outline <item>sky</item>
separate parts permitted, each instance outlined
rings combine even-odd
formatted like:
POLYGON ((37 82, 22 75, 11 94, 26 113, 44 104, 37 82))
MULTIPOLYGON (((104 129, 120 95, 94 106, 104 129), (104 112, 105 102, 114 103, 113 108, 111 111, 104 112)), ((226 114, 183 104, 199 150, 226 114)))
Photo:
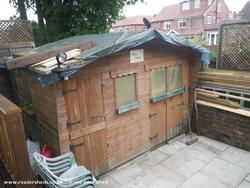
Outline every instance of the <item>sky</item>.
MULTIPOLYGON (((172 4, 178 3, 184 0, 144 0, 144 3, 138 2, 134 5, 125 7, 124 10, 124 14, 127 18, 129 16, 144 15, 153 15, 159 13, 160 10, 165 6, 172 4)), ((0 0, 0 20, 4 20, 8 19, 16 13, 15 9, 13 8, 11 4, 9 4, 9 0, 0 0)), ((248 0, 225 0, 230 10, 239 12, 241 10, 248 0)), ((27 14, 28 14, 28 19, 33 20, 37 20, 37 18, 34 12, 35 11, 29 10, 27 14)))

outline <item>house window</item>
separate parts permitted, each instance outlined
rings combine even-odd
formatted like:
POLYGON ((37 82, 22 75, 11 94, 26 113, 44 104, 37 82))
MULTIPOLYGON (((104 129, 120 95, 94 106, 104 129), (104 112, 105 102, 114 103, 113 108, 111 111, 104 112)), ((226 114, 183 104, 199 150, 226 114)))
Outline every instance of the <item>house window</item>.
POLYGON ((207 42, 209 46, 213 45, 217 45, 218 39, 218 32, 211 32, 213 33, 208 33, 207 36, 207 42))
POLYGON ((128 32, 129 30, 129 29, 126 25, 123 29, 123 32, 128 32))
POLYGON ((215 16, 210 17, 212 18, 211 22, 214 23, 216 23, 216 19, 215 16))
POLYGON ((210 6, 212 2, 212 0, 208 0, 208 6, 210 6))
POLYGON ((187 2, 183 2, 182 5, 182 9, 183 11, 191 9, 190 8, 190 2, 188 0, 187 2))
POLYGON ((136 75, 134 74, 130 75, 128 75, 120 77, 115 78, 115 87, 116 105, 116 109, 120 109, 119 108, 133 103, 137 101, 137 97, 136 80, 136 75))
POLYGON ((187 22, 182 20, 180 21, 178 21, 178 27, 181 28, 185 28, 187 26, 187 22))
POLYGON ((207 24, 211 24, 212 23, 212 19, 211 16, 207 16, 207 24))
POLYGON ((200 8, 200 0, 195 0, 195 8, 200 8))
POLYGON ((172 91, 182 87, 182 66, 180 65, 175 65, 177 66, 168 67, 167 70, 167 91, 172 91))
POLYGON ((218 3, 217 10, 219 12, 221 12, 221 5, 222 4, 218 3))
POLYGON ((163 24, 163 28, 166 29, 170 29, 171 27, 171 22, 169 21, 165 21, 163 24))
POLYGON ((162 94, 162 93, 166 92, 166 70, 165 68, 163 69, 159 69, 151 71, 151 95, 152 97, 162 94))

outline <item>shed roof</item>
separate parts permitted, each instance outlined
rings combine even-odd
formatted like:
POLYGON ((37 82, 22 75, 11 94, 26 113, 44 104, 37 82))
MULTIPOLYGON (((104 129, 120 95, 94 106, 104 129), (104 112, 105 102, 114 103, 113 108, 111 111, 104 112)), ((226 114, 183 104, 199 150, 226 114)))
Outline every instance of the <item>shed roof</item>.
MULTIPOLYGON (((150 29, 143 32, 130 32, 116 33, 98 34, 77 36, 61 40, 51 43, 45 45, 32 50, 33 53, 37 53, 49 50, 50 49, 54 49, 61 46, 76 43, 87 41, 93 41, 96 45, 94 47, 86 50, 81 53, 81 58, 83 59, 84 63, 76 65, 73 65, 63 72, 62 76, 70 76, 77 72, 81 68, 91 63, 96 60, 111 54, 138 46, 154 39, 159 39, 169 44, 182 47, 186 47, 198 52, 201 53, 201 61, 204 63, 209 64, 211 55, 208 50, 200 46, 198 46, 189 41, 176 37, 168 35, 164 33, 154 29, 150 29)), ((42 87, 53 83, 61 79, 56 74, 51 74, 49 75, 38 75, 38 79, 42 87)))

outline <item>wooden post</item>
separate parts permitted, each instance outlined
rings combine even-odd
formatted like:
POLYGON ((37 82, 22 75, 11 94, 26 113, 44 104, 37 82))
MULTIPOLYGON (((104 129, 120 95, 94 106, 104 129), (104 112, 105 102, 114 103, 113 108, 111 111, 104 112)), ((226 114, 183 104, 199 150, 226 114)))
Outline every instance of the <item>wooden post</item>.
MULTIPOLYGON (((23 125, 21 113, 21 109, 0 94, 0 157, 11 176, 14 181, 25 181, 32 180, 32 171, 30 166, 28 154, 23 125)), ((34 185, 26 185, 24 184, 20 187, 34 187, 34 185)))

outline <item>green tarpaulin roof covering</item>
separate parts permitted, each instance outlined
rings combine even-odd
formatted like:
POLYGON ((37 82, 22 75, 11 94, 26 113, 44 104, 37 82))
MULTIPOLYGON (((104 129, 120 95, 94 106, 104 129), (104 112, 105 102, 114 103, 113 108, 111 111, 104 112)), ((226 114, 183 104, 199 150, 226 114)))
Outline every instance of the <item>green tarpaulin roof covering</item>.
MULTIPOLYGON (((89 64, 98 59, 117 52, 135 47, 145 43, 154 39, 159 39, 165 42, 176 46, 187 47, 192 49, 200 53, 201 53, 201 62, 206 63, 204 64, 209 64, 211 56, 211 53, 206 49, 200 46, 198 46, 191 42, 177 37, 171 36, 157 30, 153 29, 148 30, 143 32, 132 32, 116 33, 98 34, 77 36, 61 40, 51 43, 45 45, 31 50, 34 52, 41 52, 45 50, 52 49, 60 46, 65 45, 87 41, 92 41, 96 44, 93 48, 85 50, 81 55, 84 61, 84 63, 80 65, 73 66, 63 72, 62 76, 70 76, 76 72, 81 68, 89 64)), ((42 87, 53 83, 61 79, 58 75, 52 74, 50 75, 38 75, 38 79, 42 87)))

